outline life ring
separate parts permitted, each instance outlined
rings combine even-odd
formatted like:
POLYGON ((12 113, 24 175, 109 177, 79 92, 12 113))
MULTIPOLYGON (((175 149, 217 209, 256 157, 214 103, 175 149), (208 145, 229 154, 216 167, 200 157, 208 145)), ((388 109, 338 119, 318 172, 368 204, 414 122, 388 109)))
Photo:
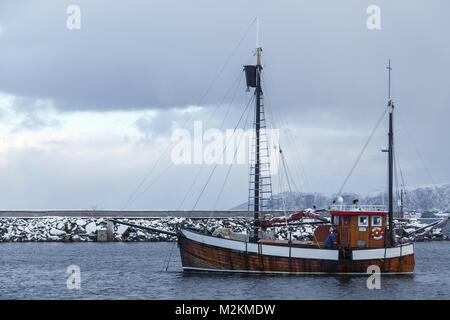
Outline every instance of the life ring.
POLYGON ((384 232, 382 228, 378 227, 374 227, 371 231, 371 235, 374 240, 381 240, 383 237, 384 236, 384 232))

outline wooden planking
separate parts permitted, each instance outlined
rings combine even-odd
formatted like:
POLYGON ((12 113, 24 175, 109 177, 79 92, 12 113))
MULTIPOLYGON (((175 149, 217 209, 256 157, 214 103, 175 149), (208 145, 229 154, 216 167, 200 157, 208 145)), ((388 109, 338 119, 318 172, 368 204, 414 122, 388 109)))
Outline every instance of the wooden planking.
MULTIPOLYGON (((342 245, 344 247, 358 248, 358 240, 362 240, 366 241, 366 248, 383 248, 385 243, 384 239, 386 235, 380 240, 374 240, 370 235, 371 231, 373 227, 371 224, 371 216, 369 216, 369 226, 365 227, 366 231, 359 231, 358 220, 358 215, 352 216, 341 216, 340 225, 335 227, 338 231, 338 245, 342 245)), ((386 216, 382 216, 382 229, 384 229, 386 225, 386 216)), ((365 215, 363 212, 361 215, 365 215)))
POLYGON ((364 260, 358 261, 346 260, 334 261, 311 259, 300 259, 292 258, 267 256, 249 253, 244 253, 211 246, 193 241, 183 237, 179 237, 179 244, 182 263, 183 267, 206 269, 231 270, 238 271, 279 272, 306 273, 366 273, 368 265, 376 265, 380 267, 381 272, 401 273, 414 271, 414 255, 410 255, 399 258, 364 260))
MULTIPOLYGON (((384 247, 386 234, 384 235, 382 239, 378 240, 376 240, 371 237, 370 233, 374 227, 371 223, 372 223, 371 219, 370 217, 370 221, 369 238, 369 248, 380 248, 384 247)), ((386 215, 382 216, 382 225, 381 227, 383 231, 386 229, 386 215)))
POLYGON ((330 225, 320 225, 315 229, 314 234, 314 241, 320 242, 323 243, 326 239, 330 233, 329 232, 330 227, 333 227, 330 225))
POLYGON ((305 247, 293 246, 290 250, 289 247, 288 242, 282 242, 274 241, 270 244, 266 243, 269 241, 260 241, 257 243, 247 243, 240 241, 210 236, 186 230, 181 230, 180 235, 198 243, 204 244, 215 247, 236 251, 252 253, 262 255, 288 257, 292 254, 292 257, 310 259, 338 260, 339 256, 338 250, 326 250, 315 247, 311 243, 305 247))

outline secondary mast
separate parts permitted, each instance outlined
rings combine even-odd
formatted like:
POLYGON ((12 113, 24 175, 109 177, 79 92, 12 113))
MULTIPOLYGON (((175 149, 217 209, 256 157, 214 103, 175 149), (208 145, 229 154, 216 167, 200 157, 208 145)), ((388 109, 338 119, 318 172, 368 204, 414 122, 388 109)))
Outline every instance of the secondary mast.
POLYGON ((389 131, 388 135, 389 145, 388 149, 389 175, 389 192, 388 208, 389 212, 389 238, 390 246, 395 246, 395 237, 393 219, 393 158, 393 118, 394 104, 391 98, 391 69, 392 71, 390 60, 389 58, 389 64, 387 68, 389 73, 388 99, 389 115, 389 131))

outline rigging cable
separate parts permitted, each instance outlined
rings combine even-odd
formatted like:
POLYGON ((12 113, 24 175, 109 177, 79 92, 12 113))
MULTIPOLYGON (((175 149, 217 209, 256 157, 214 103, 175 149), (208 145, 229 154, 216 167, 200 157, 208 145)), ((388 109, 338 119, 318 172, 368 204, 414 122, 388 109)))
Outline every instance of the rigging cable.
MULTIPOLYGON (((299 163, 294 162, 294 169, 296 174, 299 181, 303 183, 307 190, 311 190, 311 186, 308 178, 304 170, 299 151, 300 149, 295 142, 296 140, 294 139, 285 119, 280 116, 280 124, 279 128, 281 129, 282 122, 286 128, 285 132, 286 136, 286 140, 291 149, 293 150, 299 163), (300 165, 300 170, 298 169, 297 165, 300 165)), ((269 116, 274 124, 274 126, 277 122, 272 112, 271 108, 269 108, 269 116)), ((269 94, 266 94, 269 106, 271 106, 271 100, 269 94)), ((267 90, 265 83, 265 78, 263 78, 262 81, 265 91, 267 90)), ((269 77, 273 77, 271 75, 270 69, 267 69, 269 77)), ((300 192, 300 188, 296 188, 298 192, 300 192)))
MULTIPOLYGON (((300 156, 299 156, 301 148, 299 148, 297 144, 297 140, 293 138, 292 132, 288 127, 287 122, 280 114, 280 121, 284 123, 285 127, 289 129, 286 130, 287 143, 288 142, 296 155, 296 159, 298 159, 298 164, 294 161, 294 168, 298 177, 300 178, 299 181, 304 181, 304 186, 306 190, 312 191, 311 185, 309 179, 304 170, 304 167, 300 156), (300 165, 300 170, 299 172, 296 165, 300 165)), ((267 71, 270 81, 274 83, 273 78, 274 78, 271 72, 270 67, 267 71)), ((275 118, 270 109, 271 116, 275 122, 275 118)), ((263 80, 263 85, 265 85, 264 78, 263 80)), ((270 103, 270 98, 268 95, 268 99, 270 103)))
POLYGON ((163 260, 163 264, 162 271, 166 271, 167 273, 170 264, 173 251, 175 246, 177 242, 175 241, 173 241, 169 252, 168 252, 164 261, 163 260))
MULTIPOLYGON (((220 70, 218 74, 207 89, 203 95, 197 103, 197 105, 201 105, 222 74, 225 69, 233 57, 236 53, 247 36, 251 28, 257 19, 255 18, 250 24, 247 29, 243 37, 239 41, 230 55, 220 70)), ((143 194, 142 192, 137 196, 135 196, 139 190, 144 184, 157 165, 163 157, 167 153, 174 142, 168 144, 166 148, 154 164, 135 189, 120 210, 123 210, 132 204, 139 196, 143 194)), ((188 113, 187 119, 183 122, 182 128, 185 128, 193 113, 188 113)), ((165 172, 172 167, 173 163, 164 170, 165 172)), ((154 183, 158 178, 150 184, 153 185, 154 183)), ((144 194, 148 189, 146 187, 144 194)))
POLYGON ((393 165, 395 189, 395 196, 397 197, 396 202, 394 200, 394 207, 395 205, 398 211, 399 209, 399 207, 398 202, 400 198, 399 181, 398 171, 397 166, 397 157, 395 149, 394 148, 393 155, 393 165))
POLYGON ((444 197, 442 196, 436 187, 436 183, 427 167, 423 158, 418 148, 412 139, 410 134, 406 127, 401 119, 400 118, 400 122, 407 135, 408 139, 413 146, 416 153, 421 161, 424 168, 431 182, 434 186, 432 189, 438 196, 441 200, 441 201, 445 203, 444 197))
MULTIPOLYGON (((244 140, 245 134, 243 134, 240 139, 239 138, 238 144, 235 150, 232 161, 229 165, 228 171, 227 171, 224 183, 222 185, 218 195, 216 199, 216 201, 214 205, 214 209, 212 210, 216 210, 218 202, 221 196, 229 177, 233 163, 234 162, 236 158, 237 152, 239 149, 242 140, 244 140)), ((247 127, 249 116, 252 110, 250 108, 247 114, 246 119, 244 123, 244 132, 247 127)))
POLYGON ((397 163, 397 167, 399 168, 400 177, 401 181, 401 192, 403 192, 404 196, 402 200, 401 198, 401 205, 403 208, 403 210, 405 206, 404 206, 406 195, 406 185, 403 174, 400 164, 400 162, 397 156, 395 154, 395 159, 397 163))
MULTIPOLYGON (((175 143, 173 142, 167 144, 167 146, 165 149, 160 155, 157 160, 130 196, 127 201, 121 209, 122 211, 129 206, 134 202, 141 196, 148 191, 148 190, 154 183, 158 181, 162 174, 158 175, 143 191, 137 194, 139 190, 145 183, 150 175, 162 159, 167 153, 173 145, 175 143)), ((185 128, 193 113, 188 113, 187 119, 184 122, 181 128, 185 128)), ((167 172, 174 164, 172 161, 163 171, 163 173, 167 172)))
POLYGON ((287 169, 286 162, 280 145, 280 156, 284 171, 286 178, 286 179, 288 186, 289 192, 292 193, 291 185, 290 184, 290 180, 288 175, 288 171, 287 169))
MULTIPOLYGON (((282 152, 279 141, 279 146, 275 148, 279 148, 278 166, 284 166, 280 169, 284 169, 287 180, 288 186, 290 193, 292 193, 292 190, 289 177, 291 174, 285 158, 284 148, 282 152)), ((273 120, 269 121, 269 125, 272 130, 274 130, 274 126, 276 125, 276 121, 271 108, 272 105, 265 82, 265 78, 262 78, 262 83, 264 88, 265 94, 267 97, 268 112, 268 116, 273 120)), ((287 219, 286 212, 286 207, 285 194, 283 193, 283 189, 282 180, 278 179, 280 191, 279 193, 279 197, 282 203, 286 219, 287 219)), ((304 179, 302 179, 300 174, 299 174, 295 165, 294 166, 296 170, 298 181, 307 181, 306 174, 304 179)), ((292 182, 297 192, 300 193, 300 190, 295 182, 295 179, 292 179, 292 182)), ((287 141, 292 147, 293 143, 289 139, 292 136, 287 135, 287 141)), ((273 195, 271 201, 273 202, 274 198, 273 195)), ((289 128, 286 133, 290 133, 289 128)), ((269 73, 270 75, 270 69, 268 69, 269 73)), ((279 175, 283 175, 280 172, 279 175)))
MULTIPOLYGON (((286 208, 284 194, 282 190, 283 186, 283 176, 280 172, 280 174, 278 174, 278 178, 280 187, 281 194, 280 192, 283 207, 284 215, 285 219, 286 227, 288 227, 287 218, 286 208)), ((279 160, 281 163, 282 152, 280 147, 279 152, 279 160)))
MULTIPOLYGON (((218 165, 217 163, 216 163, 207 180, 198 197, 192 209, 192 211, 195 209, 208 184, 209 184, 210 180, 216 169, 218 165)), ((231 135, 230 140, 234 135, 244 115, 247 111, 252 101, 253 101, 254 95, 252 95, 239 119, 239 120, 236 126, 233 131, 232 136, 231 135)), ((223 153, 226 149, 228 146, 229 141, 228 141, 225 146, 225 147, 222 152, 223 153)))
MULTIPOLYGON (((278 165, 283 167, 280 169, 283 170, 285 175, 288 188, 290 193, 292 193, 291 182, 289 177, 290 173, 285 157, 283 150, 279 142, 278 141, 279 158, 278 165)), ((262 81, 264 89, 266 93, 267 99, 267 105, 269 106, 268 111, 269 116, 273 121, 268 123, 272 130, 273 130, 276 123, 271 107, 272 106, 271 102, 265 83, 265 78, 263 78, 262 81)), ((287 227, 287 215, 285 197, 283 191, 283 187, 282 172, 280 172, 279 175, 280 193, 284 211, 286 222, 287 227)), ((295 180, 291 180, 294 186, 298 193, 300 191, 297 186, 295 180)), ((268 69, 268 70, 270 74, 270 70, 268 69)))
MULTIPOLYGON (((226 98, 233 89, 234 89, 233 95, 231 100, 229 104, 225 115, 222 121, 220 128, 222 129, 236 95, 238 87, 240 83, 243 76, 243 72, 240 72, 236 82, 235 81, 230 89, 224 97, 221 102, 216 108, 214 112, 211 116, 207 121, 205 125, 207 125, 210 121, 211 120, 213 115, 218 108, 222 105, 226 98)), ((202 161, 201 165, 197 173, 187 191, 184 197, 179 205, 177 210, 180 210, 193 188, 201 173, 206 162, 202 161)))
POLYGON ((282 157, 283 165, 285 169, 285 173, 286 173, 289 185, 289 189, 292 194, 292 190, 289 181, 290 179, 293 185, 294 185, 294 189, 299 193, 300 193, 300 189, 297 186, 294 179, 293 178, 289 179, 289 177, 292 177, 292 175, 290 171, 289 167, 286 160, 285 154, 283 151, 282 157))
MULTIPOLYGON (((160 155, 157 160, 150 169, 135 189, 131 194, 125 203, 122 207, 121 210, 123 210, 132 204, 136 199, 135 197, 140 188, 144 185, 148 178, 156 167, 163 157, 169 150, 172 145, 170 142, 166 147, 165 149, 160 155)), ((184 128, 192 115, 192 113, 188 113, 188 115, 182 126, 182 128, 184 128)))
POLYGON ((223 72, 233 57, 240 47, 243 41, 244 41, 248 34, 251 28, 257 19, 256 17, 249 25, 243 37, 240 39, 238 43, 235 47, 232 53, 226 61, 222 67, 219 72, 219 76, 217 77, 216 78, 207 90, 201 100, 203 100, 204 99, 215 84, 219 78, 219 77, 223 72))
POLYGON ((346 177, 335 198, 337 199, 341 195, 342 191, 349 179, 360 160, 362 156, 370 142, 377 129, 384 117, 388 109, 389 108, 385 108, 384 111, 375 126, 364 146, 358 156, 350 171, 346 177))

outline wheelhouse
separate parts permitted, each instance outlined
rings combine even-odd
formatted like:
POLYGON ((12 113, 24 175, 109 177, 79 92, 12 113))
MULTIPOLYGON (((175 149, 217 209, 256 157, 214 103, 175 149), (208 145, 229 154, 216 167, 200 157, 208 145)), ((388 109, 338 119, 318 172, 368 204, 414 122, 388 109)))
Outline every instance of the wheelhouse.
POLYGON ((331 218, 331 223, 338 232, 338 242, 342 248, 380 248, 385 246, 385 241, 387 234, 387 209, 383 206, 349 206, 339 205, 331 208, 330 212, 331 218))

